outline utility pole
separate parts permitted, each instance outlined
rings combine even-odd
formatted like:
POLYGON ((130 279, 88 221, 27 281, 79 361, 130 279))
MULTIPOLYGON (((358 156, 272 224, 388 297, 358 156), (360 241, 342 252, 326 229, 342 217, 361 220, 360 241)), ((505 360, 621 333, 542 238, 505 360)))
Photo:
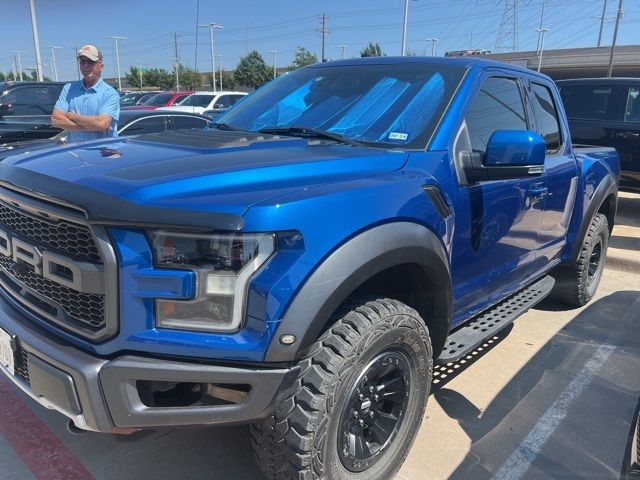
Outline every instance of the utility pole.
POLYGON ((210 28, 210 36, 211 58, 211 63, 212 81, 213 91, 217 92, 216 80, 215 65, 215 47, 214 30, 218 29, 222 29, 223 27, 214 23, 211 23, 203 25, 198 25, 198 27, 203 28, 210 28))
POLYGON ((436 38, 427 38, 426 41, 430 41, 432 44, 431 52, 431 56, 434 57, 435 55, 435 44, 440 40, 436 38))
POLYGON ((125 40, 128 38, 121 36, 117 36, 113 35, 115 36, 111 36, 105 37, 105 38, 114 40, 116 60, 116 72, 118 84, 118 91, 122 91, 121 83, 120 66, 119 57, 118 40, 125 40))
POLYGON ((35 10, 34 0, 29 0, 31 17, 32 25, 33 36, 35 51, 36 60, 37 76, 37 80, 42 83, 43 80, 43 76, 41 56, 40 54, 39 39, 37 24, 35 10))
POLYGON ((177 33, 173 33, 174 41, 174 49, 175 55, 174 59, 176 63, 175 64, 176 86, 176 91, 178 92, 180 91, 179 78, 179 65, 180 67, 178 52, 178 45, 177 41, 178 35, 177 33))
POLYGON ((15 56, 13 57, 12 58, 12 66, 13 76, 13 80, 16 81, 18 77, 17 78, 16 67, 16 60, 15 56))
MULTIPOLYGON (((21 81, 23 81, 22 67, 21 58, 21 51, 12 51, 14 52, 11 52, 16 54, 17 62, 17 66, 19 79, 21 81)), ((14 79, 18 80, 18 77, 14 77, 14 79)), ((15 70, 14 73, 15 75, 15 70)))
POLYGON ((327 60, 325 56, 325 42, 326 36, 329 32, 326 28, 327 17, 324 13, 321 18, 320 16, 319 18, 322 26, 320 29, 316 29, 316 31, 320 32, 322 36, 322 37, 321 63, 322 62, 328 61, 327 60))
POLYGON ((547 0, 543 0, 542 8, 541 13, 539 29, 535 30, 539 32, 537 45, 536 52, 539 53, 541 49, 541 37, 543 37, 543 33, 542 32, 543 26, 544 12, 547 0))
POLYGON ((346 45, 336 45, 338 46, 336 47, 341 49, 341 59, 344 59, 345 57, 345 51, 347 47, 346 45))
POLYGON ((601 47, 601 42, 606 12, 607 4, 607 0, 604 0, 603 7, 602 15, 600 18, 600 26, 597 47, 601 47))
POLYGON ((52 73, 54 81, 59 81, 57 67, 55 55, 55 49, 62 49, 62 47, 54 46, 49 46, 47 47, 51 49, 52 69, 52 73))
POLYGON ((608 72, 607 77, 609 78, 612 76, 614 52, 617 38, 617 36, 620 20, 623 14, 622 5, 623 1, 619 0, 618 8, 617 12, 613 38, 611 49, 608 72))
POLYGON ((544 38, 545 34, 549 30, 546 28, 540 28, 535 30, 538 31, 540 39, 539 58, 538 66, 536 71, 540 72, 541 68, 542 59, 544 42, 544 38))
POLYGON ((277 50, 272 50, 267 52, 268 53, 272 53, 273 55, 273 77, 275 80, 276 76, 276 62, 277 50))

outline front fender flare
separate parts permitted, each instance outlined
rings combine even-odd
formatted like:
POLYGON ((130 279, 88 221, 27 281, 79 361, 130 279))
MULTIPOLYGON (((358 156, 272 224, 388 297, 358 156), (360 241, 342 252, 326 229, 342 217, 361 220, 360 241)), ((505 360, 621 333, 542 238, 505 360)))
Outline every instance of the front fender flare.
POLYGON ((417 264, 435 290, 433 300, 443 320, 447 322, 446 327, 438 329, 442 338, 432 339, 435 350, 437 342, 443 344, 447 333, 452 309, 452 290, 448 257, 441 241, 432 231, 416 223, 404 222, 394 222, 369 229, 346 242, 329 255, 305 282, 298 292, 285 313, 266 353, 265 362, 288 362, 297 359, 301 351, 313 343, 319 336, 335 311, 356 289, 373 276, 389 268, 405 264, 417 264), (284 334, 294 335, 298 341, 292 345, 282 345, 278 339, 284 334))

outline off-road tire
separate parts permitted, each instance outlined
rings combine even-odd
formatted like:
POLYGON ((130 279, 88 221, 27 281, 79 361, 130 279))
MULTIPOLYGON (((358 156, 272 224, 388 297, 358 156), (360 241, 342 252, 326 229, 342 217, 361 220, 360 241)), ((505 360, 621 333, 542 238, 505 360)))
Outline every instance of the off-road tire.
POLYGON ((315 479, 338 480, 380 480, 393 478, 407 455, 421 423, 432 380, 433 361, 431 343, 427 326, 416 311, 400 302, 389 299, 372 299, 367 301, 355 302, 345 309, 346 313, 335 316, 335 323, 312 345, 308 348, 299 363, 299 373, 292 386, 279 394, 271 416, 251 425, 252 445, 257 463, 269 480, 308 480, 315 479), (350 399, 354 398, 356 386, 367 380, 366 369, 379 358, 396 355, 404 357, 409 386, 402 393, 404 411, 386 443, 387 447, 376 456, 370 468, 365 465, 362 471, 349 470, 343 461, 338 432, 344 433, 344 420, 351 412, 350 399))
POLYGON ((577 260, 571 265, 558 267, 552 274, 556 281, 552 295, 557 299, 573 306, 579 307, 588 303, 594 296, 601 278, 605 263, 609 239, 609 231, 607 217, 602 214, 596 214, 593 218, 584 240, 577 260))

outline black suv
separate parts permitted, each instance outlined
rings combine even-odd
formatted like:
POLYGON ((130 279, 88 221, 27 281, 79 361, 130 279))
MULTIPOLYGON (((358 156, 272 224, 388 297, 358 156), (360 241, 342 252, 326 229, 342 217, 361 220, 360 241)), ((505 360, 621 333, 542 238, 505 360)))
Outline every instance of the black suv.
POLYGON ((621 162, 621 179, 620 188, 640 192, 640 78, 588 78, 557 81, 569 122, 573 143, 615 147, 619 154, 621 162))
POLYGON ((33 139, 48 138, 58 133, 60 129, 52 127, 50 119, 55 104, 65 83, 51 82, 0 82, 0 144, 33 139))

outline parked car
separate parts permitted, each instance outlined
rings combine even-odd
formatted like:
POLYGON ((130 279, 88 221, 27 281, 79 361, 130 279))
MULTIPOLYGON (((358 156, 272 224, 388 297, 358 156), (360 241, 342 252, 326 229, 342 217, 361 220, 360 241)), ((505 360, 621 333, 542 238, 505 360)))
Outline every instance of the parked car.
MULTIPOLYGON (((202 129, 210 126, 210 121, 199 115, 181 112, 132 111, 121 111, 118 126, 119 136, 127 136, 187 129, 202 129)), ((0 144, 0 161, 11 156, 51 147, 59 146, 67 144, 68 132, 62 131, 52 138, 4 144, 0 144)))
POLYGON ((135 92, 128 92, 121 94, 120 99, 120 107, 136 105, 139 100, 145 97, 148 98, 154 94, 161 92, 155 91, 151 92, 147 91, 139 91, 135 92))
POLYGON ((0 143, 4 143, 51 137, 61 130, 52 126, 50 119, 55 104, 64 85, 62 82, 0 82, 0 143))
POLYGON ((124 110, 154 110, 158 108, 180 104, 181 101, 193 93, 194 92, 189 91, 187 92, 168 92, 158 93, 144 101, 144 103, 138 103, 137 105, 121 107, 124 110))
POLYGON ((215 92, 207 91, 198 91, 183 100, 180 104, 169 107, 163 107, 159 110, 181 111, 185 112, 202 114, 204 111, 215 109, 226 109, 230 107, 247 94, 246 92, 222 91, 215 92))
POLYGON ((591 145, 599 145, 615 147, 620 156, 621 166, 621 189, 640 192, 640 78, 590 78, 557 81, 568 118, 573 140, 577 143, 591 145))
POLYGON ((0 372, 38 403, 61 413, 80 429, 123 434, 162 427, 251 423, 250 437, 258 465, 269 479, 348 479, 387 480, 395 477, 420 428, 433 379, 433 367, 463 359, 551 293, 573 307, 585 305, 594 297, 603 271, 618 198, 619 159, 613 148, 576 148, 572 144, 557 88, 547 76, 519 67, 475 57, 372 57, 314 64, 275 79, 220 116, 214 128, 201 132, 146 135, 126 141, 105 140, 4 160, 0 176, 0 372), (124 161, 105 161, 103 152, 114 145, 124 161))

